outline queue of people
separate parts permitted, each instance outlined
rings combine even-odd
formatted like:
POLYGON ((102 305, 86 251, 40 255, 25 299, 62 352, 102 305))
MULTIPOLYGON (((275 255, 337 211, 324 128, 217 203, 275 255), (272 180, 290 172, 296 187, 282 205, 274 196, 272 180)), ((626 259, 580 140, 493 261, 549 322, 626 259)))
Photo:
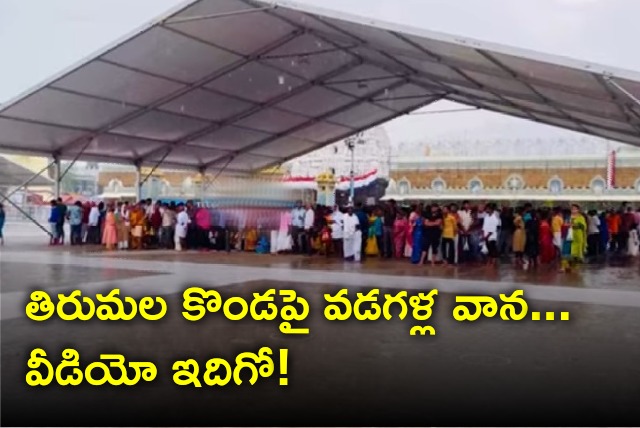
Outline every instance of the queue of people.
POLYGON ((205 209, 195 209, 192 204, 169 204, 158 201, 154 203, 149 199, 139 203, 119 202, 115 204, 77 202, 70 206, 63 204, 61 199, 50 201, 51 209, 49 219, 51 240, 49 245, 65 245, 65 223, 68 222, 70 231, 69 241, 71 246, 84 245, 103 245, 109 250, 118 250, 154 248, 174 249, 181 251, 187 248, 187 240, 189 239, 189 248, 210 248, 210 224, 209 211, 205 209), (193 222, 189 213, 193 211, 193 222))
POLYGON ((512 256, 515 266, 526 270, 542 264, 556 264, 561 271, 567 271, 587 260, 597 260, 608 256, 637 256, 640 251, 640 210, 635 211, 625 204, 617 210, 583 212, 580 206, 574 204, 569 208, 534 208, 530 203, 514 208, 506 206, 499 208, 493 204, 472 206, 466 200, 461 206, 436 204, 401 207, 393 200, 375 207, 353 206, 331 208, 298 202, 291 211, 281 214, 279 231, 273 232, 270 242, 255 228, 230 234, 213 225, 211 210, 191 203, 179 204, 148 200, 133 204, 122 202, 115 204, 77 202, 68 207, 60 199, 51 201, 50 223, 51 245, 63 245, 65 241, 65 222, 69 223, 69 245, 103 245, 109 250, 160 248, 180 251, 193 249, 205 251, 227 248, 264 252, 289 253, 343 258, 350 261, 360 261, 368 257, 387 259, 408 259, 415 265, 431 265, 486 264, 494 267, 502 257, 512 256))
POLYGON ((435 264, 453 265, 480 263, 495 266, 502 257, 513 256, 514 265, 525 270, 552 263, 565 273, 584 261, 595 261, 610 255, 617 257, 636 257, 640 250, 640 209, 636 211, 624 204, 617 210, 611 209, 601 212, 592 211, 584 212, 577 203, 566 208, 534 208, 530 203, 514 208, 505 206, 500 208, 493 204, 472 206, 466 200, 459 209, 458 204, 442 205, 414 205, 407 209, 399 207, 394 200, 376 207, 315 207, 298 203, 291 213, 283 215, 277 241, 277 252, 290 252, 309 255, 316 254, 340 257, 351 260, 373 257, 388 259, 410 259, 414 265, 435 264))

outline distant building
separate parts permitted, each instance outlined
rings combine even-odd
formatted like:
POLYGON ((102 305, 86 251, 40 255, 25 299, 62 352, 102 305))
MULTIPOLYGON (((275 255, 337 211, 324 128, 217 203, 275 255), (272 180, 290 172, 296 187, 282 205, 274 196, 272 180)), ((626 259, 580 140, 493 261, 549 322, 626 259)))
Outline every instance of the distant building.
POLYGON ((543 201, 557 200, 576 201, 640 201, 640 154, 632 152, 617 154, 615 169, 615 187, 607 188, 608 160, 606 156, 589 155, 565 157, 501 157, 400 158, 392 162, 391 178, 385 197, 404 201, 421 200, 520 200, 543 201))
MULTIPOLYGON (((340 141, 286 163, 282 167, 290 177, 315 177, 325 173, 330 173, 338 178, 351 176, 351 153, 344 141, 340 141)), ((392 153, 391 140, 383 127, 377 127, 363 133, 357 140, 354 151, 354 172, 356 176, 362 176, 376 170, 376 178, 389 178, 389 169, 392 153)))
MULTIPOLYGON (((29 179, 38 172, 44 171, 38 179, 34 179, 28 187, 30 193, 38 195, 44 200, 50 200, 54 193, 54 182, 49 170, 45 170, 49 162, 46 158, 29 156, 2 154, 1 157, 11 164, 16 165, 21 171, 20 178, 17 178, 17 174, 13 174, 19 182, 12 182, 11 186, 18 186, 29 179)), ((8 166, 6 166, 5 172, 9 171, 8 166)))

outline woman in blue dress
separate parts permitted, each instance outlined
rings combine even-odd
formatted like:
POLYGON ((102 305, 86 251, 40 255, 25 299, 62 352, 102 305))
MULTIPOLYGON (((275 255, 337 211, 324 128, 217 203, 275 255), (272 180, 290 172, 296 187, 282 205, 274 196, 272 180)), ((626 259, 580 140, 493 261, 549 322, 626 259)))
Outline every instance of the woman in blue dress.
POLYGON ((4 245, 3 229, 6 215, 2 203, 0 203, 0 246, 4 245))
POLYGON ((411 257, 411 262, 414 264, 419 264, 421 259, 423 243, 423 231, 424 219, 422 211, 418 211, 414 221, 412 225, 412 237, 413 241, 411 257))

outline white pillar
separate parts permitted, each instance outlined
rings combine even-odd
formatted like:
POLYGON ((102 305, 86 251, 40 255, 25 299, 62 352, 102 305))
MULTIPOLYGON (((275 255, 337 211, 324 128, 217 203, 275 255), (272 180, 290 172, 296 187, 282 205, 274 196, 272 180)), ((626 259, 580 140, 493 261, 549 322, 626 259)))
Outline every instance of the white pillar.
POLYGON ((135 179, 136 195, 136 200, 137 202, 141 202, 142 198, 142 180, 141 167, 140 165, 136 165, 136 175, 135 179))
POLYGON ((204 206, 204 202, 207 185, 206 184, 206 175, 205 177, 206 170, 204 169, 200 169, 200 172, 199 170, 201 180, 200 187, 200 197, 202 205, 204 206))
POLYGON ((61 173, 62 175, 60 158, 56 155, 54 158, 54 178, 55 182, 54 195, 55 199, 59 198, 61 194, 61 173))

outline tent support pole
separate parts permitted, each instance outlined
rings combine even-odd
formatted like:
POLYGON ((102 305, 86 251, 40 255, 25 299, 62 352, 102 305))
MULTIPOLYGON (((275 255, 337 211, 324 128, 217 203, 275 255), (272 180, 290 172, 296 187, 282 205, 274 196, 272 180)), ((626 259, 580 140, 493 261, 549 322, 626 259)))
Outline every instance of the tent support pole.
POLYGON ((4 201, 5 200, 29 220, 51 237, 53 237, 53 236, 50 231, 41 224, 34 218, 23 209, 14 202, 6 195, 2 193, 0 193, 0 197, 2 197, 4 201))
POLYGON ((614 78, 610 76, 605 76, 605 81, 622 93, 626 96, 638 106, 640 106, 640 99, 639 99, 634 95, 617 82, 616 82, 614 78))
POLYGON ((135 186, 136 184, 136 200, 138 203, 141 202, 142 198, 142 187, 144 183, 141 179, 141 166, 138 162, 136 165, 135 186))
POLYGON ((207 188, 206 183, 206 168, 202 167, 198 169, 198 170, 201 177, 200 188, 200 199, 202 204, 204 205, 205 196, 207 188))
MULTIPOLYGON (((213 184, 218 178, 226 169, 235 158, 236 157, 235 155, 231 155, 228 160, 220 169, 214 177, 204 185, 204 178, 203 181, 203 186, 204 190, 207 190, 211 184, 213 184)), ((206 170, 206 165, 205 168, 206 170)))
POLYGON ((84 145, 82 149, 78 152, 70 163, 60 176, 61 181, 62 180, 79 159, 82 156, 93 140, 92 139, 88 139, 87 143, 84 145))
POLYGON ((22 189, 27 187, 30 183, 40 176, 52 166, 54 162, 52 160, 49 164, 26 181, 21 184, 6 195, 0 195, 0 202, 7 200, 16 193, 22 189))
POLYGON ((61 163, 60 158, 58 155, 54 155, 53 162, 55 166, 54 178, 55 182, 54 192, 54 196, 56 200, 60 198, 61 192, 61 179, 62 181, 61 172, 61 163))

